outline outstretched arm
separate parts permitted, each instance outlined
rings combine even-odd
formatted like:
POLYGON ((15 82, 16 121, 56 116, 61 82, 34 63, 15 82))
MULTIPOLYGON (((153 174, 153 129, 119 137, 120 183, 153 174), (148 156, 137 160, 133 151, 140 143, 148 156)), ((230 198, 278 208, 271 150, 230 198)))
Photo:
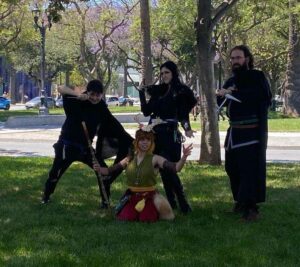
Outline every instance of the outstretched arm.
POLYGON ((102 175, 111 175, 116 172, 120 172, 118 171, 123 170, 126 168, 130 158, 126 157, 118 163, 108 168, 104 167, 101 167, 98 163, 94 162, 93 164, 93 168, 94 170, 102 175))
POLYGON ((191 144, 186 147, 183 144, 183 154, 181 158, 178 162, 171 162, 160 156, 156 155, 153 158, 153 166, 157 166, 162 169, 166 169, 172 172, 177 173, 175 172, 180 172, 184 165, 188 156, 191 155, 192 149, 193 148, 192 144, 191 144))
POLYGON ((66 86, 58 86, 58 92, 62 94, 63 95, 68 95, 73 96, 79 99, 79 100, 83 100, 84 101, 89 99, 89 96, 86 94, 82 94, 66 86))

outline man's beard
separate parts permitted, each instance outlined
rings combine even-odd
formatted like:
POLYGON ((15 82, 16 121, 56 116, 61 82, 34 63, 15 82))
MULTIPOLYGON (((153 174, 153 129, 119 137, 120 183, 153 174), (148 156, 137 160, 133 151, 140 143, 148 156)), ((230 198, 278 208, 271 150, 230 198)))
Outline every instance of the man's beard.
POLYGON ((237 63, 236 62, 233 66, 232 64, 232 72, 235 74, 245 71, 247 71, 249 69, 247 64, 246 62, 242 65, 241 65, 237 63))

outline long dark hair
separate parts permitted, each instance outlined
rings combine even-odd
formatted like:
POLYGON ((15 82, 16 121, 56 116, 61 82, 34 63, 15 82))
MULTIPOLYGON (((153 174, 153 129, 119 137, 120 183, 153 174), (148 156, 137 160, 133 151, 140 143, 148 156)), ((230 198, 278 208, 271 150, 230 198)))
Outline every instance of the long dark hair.
POLYGON ((238 50, 243 51, 244 55, 244 56, 249 58, 248 67, 251 71, 254 67, 254 58, 251 52, 250 53, 250 49, 245 45, 238 45, 234 47, 233 47, 230 52, 230 56, 231 54, 234 50, 238 50))
MULTIPOLYGON (((182 86, 182 83, 179 77, 179 73, 177 65, 172 61, 167 61, 160 66, 160 70, 165 67, 166 68, 171 71, 172 75, 172 79, 170 84, 172 88, 176 91, 182 86)), ((160 80, 160 84, 158 85, 153 85, 147 86, 147 92, 151 97, 154 96, 160 96, 165 94, 169 89, 168 85, 163 83, 161 83, 161 77, 160 80)))
POLYGON ((180 78, 179 77, 179 73, 177 65, 172 61, 167 61, 160 66, 160 70, 164 67, 168 69, 172 72, 172 79, 171 84, 174 85, 181 84, 180 78))

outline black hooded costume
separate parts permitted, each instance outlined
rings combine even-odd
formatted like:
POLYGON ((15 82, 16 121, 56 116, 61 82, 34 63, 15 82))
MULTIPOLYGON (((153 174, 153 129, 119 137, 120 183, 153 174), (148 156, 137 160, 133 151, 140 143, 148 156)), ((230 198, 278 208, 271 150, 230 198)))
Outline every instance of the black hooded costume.
MULTIPOLYGON (((267 122, 268 110, 271 103, 271 94, 269 84, 263 72, 256 70, 238 70, 234 75, 225 82, 223 88, 234 87, 231 95, 238 99, 242 102, 241 103, 231 100, 227 100, 227 115, 229 119, 230 126, 227 132, 225 143, 225 169, 230 179, 232 193, 235 201, 248 209, 257 209, 256 203, 265 202, 266 186, 266 155, 268 128, 267 122)), ((218 103, 222 102, 224 98, 218 97, 218 103)))
MULTIPOLYGON (((66 119, 62 127, 58 141, 53 145, 55 152, 55 156, 54 161, 49 173, 45 186, 43 201, 47 203, 51 194, 53 193, 60 178, 68 168, 74 161, 79 161, 93 168, 92 158, 84 132, 82 125, 83 120, 86 124, 90 140, 93 140, 96 134, 98 135, 96 150, 96 156, 101 166, 106 167, 104 159, 116 155, 115 164, 126 156, 132 143, 133 139, 124 129, 121 125, 108 109, 106 103, 102 100, 96 104, 92 104, 89 100, 82 101, 68 95, 63 95, 63 105, 66 115, 66 119), (104 146, 103 141, 106 138, 108 140, 104 146), (109 153, 103 153, 103 150, 109 151, 109 153)), ((109 196, 109 180, 105 184, 107 193, 109 196)), ((104 201, 103 194, 101 190, 102 201, 104 201)), ((120 173, 113 175, 116 177, 120 173)))
MULTIPOLYGON (((172 162, 177 162, 181 156, 181 148, 183 137, 178 128, 178 122, 180 122, 185 131, 191 130, 189 119, 189 114, 190 112, 197 102, 191 89, 181 83, 173 84, 170 89, 165 84, 146 87, 147 93, 151 96, 147 103, 144 91, 140 91, 141 110, 145 116, 150 116, 149 124, 151 124, 153 119, 159 118, 165 122, 165 123, 154 126, 155 138, 155 149, 154 153, 163 157, 172 162)), ((160 171, 167 198, 171 206, 174 208, 176 207, 175 196, 176 194, 180 208, 184 214, 191 210, 185 198, 183 188, 180 179, 176 173, 174 174, 164 170, 160 171)))

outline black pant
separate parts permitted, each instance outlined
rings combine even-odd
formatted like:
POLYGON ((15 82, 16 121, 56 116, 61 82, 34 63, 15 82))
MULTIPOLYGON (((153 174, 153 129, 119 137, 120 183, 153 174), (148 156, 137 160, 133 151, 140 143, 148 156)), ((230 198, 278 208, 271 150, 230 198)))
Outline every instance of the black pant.
POLYGON ((260 162, 259 157, 259 144, 254 144, 245 146, 233 149, 226 151, 225 156, 225 169, 230 179, 230 182, 232 194, 235 201, 243 204, 250 207, 255 206, 256 203, 264 201, 265 195, 265 178, 260 176, 259 167, 260 162))
MULTIPOLYGON (((165 125, 155 130, 155 149, 154 153, 159 155, 163 157, 172 162, 176 162, 180 160, 181 156, 181 144, 182 146, 181 137, 181 133, 177 129, 177 127, 167 126, 169 125, 165 125)), ((170 204, 173 208, 176 207, 175 195, 177 197, 179 205, 182 211, 186 212, 190 210, 190 208, 185 197, 183 187, 181 181, 179 177, 176 173, 172 173, 166 170, 160 170, 160 172, 163 183, 166 196, 170 204)))
MULTIPOLYGON (((79 161, 87 165, 92 168, 93 168, 92 158, 89 149, 85 147, 74 146, 70 145, 66 145, 62 142, 59 141, 53 145, 55 152, 55 156, 52 167, 49 172, 48 178, 45 184, 44 196, 47 198, 53 193, 59 180, 71 164, 75 161, 79 161)), ((102 193, 101 186, 98 180, 98 184, 102 198, 104 193, 102 193)), ((102 160, 98 163, 104 167, 106 166, 104 161, 102 160)))

